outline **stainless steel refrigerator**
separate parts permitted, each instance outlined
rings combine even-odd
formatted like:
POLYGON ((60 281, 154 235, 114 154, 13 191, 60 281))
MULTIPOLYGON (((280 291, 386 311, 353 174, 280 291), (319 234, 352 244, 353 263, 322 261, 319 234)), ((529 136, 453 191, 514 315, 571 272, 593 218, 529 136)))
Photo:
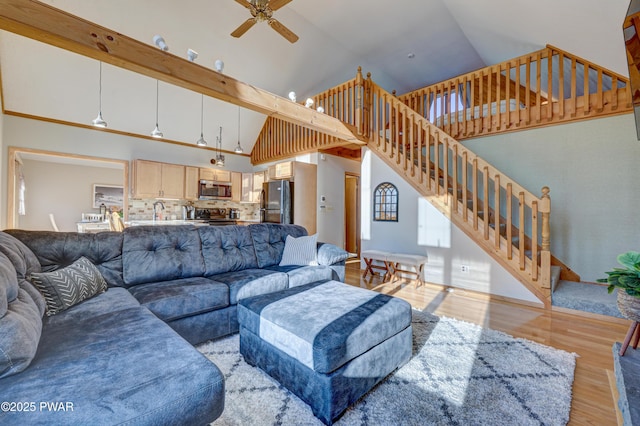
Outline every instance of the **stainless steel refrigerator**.
POLYGON ((286 180, 272 181, 264 183, 261 195, 261 222, 273 223, 292 224, 294 219, 293 216, 293 183, 286 180))

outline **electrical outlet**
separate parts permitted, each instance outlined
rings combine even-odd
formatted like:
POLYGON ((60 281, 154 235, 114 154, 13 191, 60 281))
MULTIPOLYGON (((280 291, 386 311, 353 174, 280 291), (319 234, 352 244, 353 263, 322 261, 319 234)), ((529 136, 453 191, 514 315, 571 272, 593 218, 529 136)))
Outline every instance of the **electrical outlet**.
POLYGON ((460 270, 463 273, 469 273, 470 269, 468 265, 461 265, 460 270))

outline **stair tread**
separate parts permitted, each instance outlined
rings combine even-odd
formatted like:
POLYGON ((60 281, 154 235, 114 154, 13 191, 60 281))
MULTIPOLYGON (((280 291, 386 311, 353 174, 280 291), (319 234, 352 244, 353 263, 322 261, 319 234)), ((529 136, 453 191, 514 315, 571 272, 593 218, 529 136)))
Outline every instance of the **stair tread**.
POLYGON ((615 293, 609 294, 606 286, 581 282, 577 282, 560 280, 555 291, 552 295, 552 305, 572 309, 622 318, 617 306, 617 298, 615 293))

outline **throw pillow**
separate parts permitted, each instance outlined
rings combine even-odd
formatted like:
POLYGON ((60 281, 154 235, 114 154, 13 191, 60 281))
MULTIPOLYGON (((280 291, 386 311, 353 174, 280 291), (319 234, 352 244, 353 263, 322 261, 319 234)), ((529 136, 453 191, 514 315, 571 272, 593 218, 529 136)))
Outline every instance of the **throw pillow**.
POLYGON ((72 264, 64 268, 55 271, 43 273, 32 273, 31 278, 32 282, 44 296, 46 303, 46 312, 48 316, 54 315, 67 309, 83 301, 107 290, 107 284, 95 265, 85 257, 81 257, 72 264))
POLYGON ((304 236, 296 238, 287 235, 283 252, 282 258, 279 264, 280 266, 297 265, 317 265, 317 234, 309 236, 304 236))

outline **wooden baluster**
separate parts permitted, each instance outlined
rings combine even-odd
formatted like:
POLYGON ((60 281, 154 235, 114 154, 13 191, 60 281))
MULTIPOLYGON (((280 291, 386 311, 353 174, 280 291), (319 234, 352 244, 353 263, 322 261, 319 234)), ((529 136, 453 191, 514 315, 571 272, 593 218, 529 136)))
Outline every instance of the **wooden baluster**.
POLYGON ((571 106, 570 118, 576 118, 577 102, 577 63, 575 57, 572 57, 571 60, 571 106))
POLYGON ((561 51, 558 56, 559 58, 559 69, 558 74, 559 72, 558 81, 559 81, 558 86, 558 98, 559 116, 561 120, 565 118, 565 110, 564 87, 564 55, 561 51))
POLYGON ((494 178, 494 245, 496 249, 500 249, 500 192, 501 188, 500 183, 500 175, 496 174, 494 178))
POLYGON ((511 78, 511 63, 509 60, 505 65, 505 110, 506 120, 505 125, 507 129, 511 128, 512 123, 511 114, 512 116, 511 107, 511 85, 513 81, 511 78))
POLYGON ((387 95, 388 94, 384 93, 382 99, 382 122, 381 129, 384 147, 383 152, 386 153, 388 149, 387 126, 390 129, 389 117, 387 115, 388 108, 387 95))
POLYGON ((553 84, 552 86, 553 80, 553 53, 551 49, 547 49, 548 54, 547 67, 548 68, 547 73, 547 82, 548 80, 547 89, 547 121, 553 121, 553 84))
POLYGON ((443 181, 442 185, 444 190, 443 192, 445 205, 449 205, 449 191, 448 193, 449 185, 449 140, 448 136, 443 136, 443 155, 442 159, 443 177, 443 181))
POLYGON ((472 165, 472 191, 473 203, 472 201, 473 209, 473 226, 474 230, 478 231, 478 163, 478 159, 474 157, 472 165))
POLYGON ((457 199, 458 193, 458 144, 454 142, 452 145, 452 190, 453 208, 453 212, 458 212, 458 197, 457 199))
POLYGON ((468 124, 467 115, 468 107, 467 103, 468 95, 468 75, 465 75, 463 80, 462 93, 462 98, 461 100, 463 108, 462 109, 462 119, 463 121, 462 136, 465 137, 468 135, 468 124))
POLYGON ((470 132, 468 132, 469 137, 475 135, 475 109, 476 89, 477 82, 475 73, 473 73, 471 79, 471 88, 470 86, 471 93, 469 98, 470 100, 470 114, 469 119, 470 117, 472 127, 470 132))
POLYGON ((417 150, 418 148, 417 157, 418 162, 417 166, 419 175, 419 183, 424 185, 423 163, 424 158, 423 157, 424 133, 424 121, 420 119, 417 123, 417 150))
POLYGON ((490 218, 489 211, 490 207, 489 198, 489 171, 488 166, 484 166, 483 171, 483 227, 484 233, 483 235, 485 240, 489 240, 489 228, 490 218))
POLYGON ((526 60, 526 84, 525 101, 527 110, 525 124, 529 125, 531 121, 531 113, 532 109, 531 102, 531 58, 528 56, 526 60))
POLYGON ((462 157, 462 197, 463 219, 466 224, 468 221, 468 208, 467 204, 468 200, 468 184, 467 180, 468 166, 468 154, 467 150, 463 148, 462 157))
MULTIPOLYGON (((495 107, 496 111, 496 127, 495 127, 497 131, 501 130, 502 117, 501 106, 502 95, 501 90, 502 89, 501 84, 501 65, 497 65, 495 73, 496 79, 496 85, 495 89, 496 95, 495 107)), ((508 106, 507 109, 508 112, 508 106)))
POLYGON ((431 156, 431 142, 434 137, 433 132, 434 126, 428 126, 426 129, 426 148, 425 152, 426 160, 425 158, 426 168, 427 186, 430 191, 432 190, 431 171, 432 167, 431 156))
POLYGON ((434 178, 436 191, 436 195, 440 195, 440 187, 439 178, 440 174, 439 147, 439 138, 440 132, 436 131, 434 134, 434 178))
POLYGON ((413 178, 415 175, 415 167, 416 169, 415 160, 415 156, 414 152, 415 140, 414 142, 415 134, 415 114, 411 113, 408 139, 409 145, 408 143, 409 149, 409 161, 410 165, 411 175, 413 178))
POLYGON ((584 85, 583 96, 583 115, 589 115, 590 111, 590 104, 589 81, 589 65, 585 62, 583 65, 584 69, 583 74, 584 85))
POLYGON ((460 87, 460 83, 458 78, 456 78, 455 83, 455 92, 451 91, 452 96, 455 93, 455 99, 451 99, 451 102, 453 102, 453 106, 454 124, 451 135, 455 138, 459 137, 460 120, 461 118, 459 112, 459 105, 461 102, 460 87))
POLYGON ((603 73, 602 68, 598 68, 597 79, 596 111, 600 114, 603 110, 603 100, 604 96, 603 89, 603 73))
POLYGON ((618 80, 617 76, 613 75, 612 77, 611 92, 611 110, 614 111, 618 109, 618 80))
POLYGON ((400 123, 401 115, 401 111, 398 107, 397 99, 394 92, 394 100, 393 98, 395 115, 394 118, 394 147, 396 155, 396 164, 400 165, 402 152, 401 151, 401 144, 402 142, 400 134, 401 128, 400 123))
POLYGON ((486 110, 486 114, 482 113, 488 117, 487 124, 483 130, 483 134, 491 131, 493 127, 492 123, 493 117, 491 105, 493 98, 493 90, 492 86, 493 80, 493 67, 488 67, 487 84, 487 97, 486 110))
POLYGON ((538 281, 538 202, 533 200, 531 208, 532 212, 531 237, 531 253, 532 251, 531 266, 532 270, 531 272, 533 281, 538 281))
POLYGON ((506 188, 506 236, 507 246, 506 244, 507 252, 507 258, 512 261, 512 251, 513 247, 512 234, 512 228, 513 224, 512 217, 513 212, 512 209, 512 199, 513 195, 512 190, 512 183, 507 183, 506 188))
POLYGON ((524 192, 519 192, 519 213, 518 238, 519 264, 520 270, 525 270, 525 250, 526 252, 525 243, 525 196, 524 192))
MULTIPOLYGON (((536 123, 540 123, 541 117, 541 75, 542 59, 542 55, 539 50, 537 54, 536 65, 536 113, 535 115, 536 123)), ((552 100, 549 98, 550 94, 547 94, 548 101, 552 100)))
POLYGON ((521 115, 522 108, 521 107, 521 87, 522 89, 521 80, 521 68, 520 59, 518 58, 515 65, 516 75, 516 80, 514 88, 515 92, 516 106, 516 119, 515 126, 518 127, 521 125, 522 118, 521 115))

